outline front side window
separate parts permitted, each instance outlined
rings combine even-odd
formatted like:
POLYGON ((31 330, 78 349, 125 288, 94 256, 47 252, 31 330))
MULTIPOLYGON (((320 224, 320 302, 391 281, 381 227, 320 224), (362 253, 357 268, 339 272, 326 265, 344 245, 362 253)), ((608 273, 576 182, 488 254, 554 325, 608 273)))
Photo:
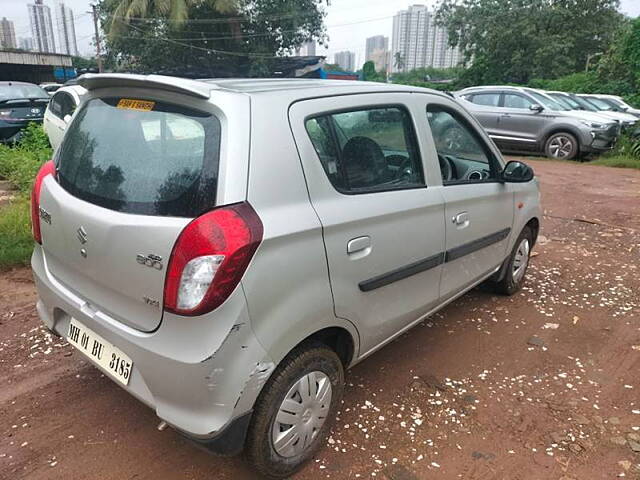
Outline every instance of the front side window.
POLYGON ((326 174, 334 187, 342 193, 350 194, 424 187, 424 179, 420 157, 410 115, 403 107, 377 107, 317 116, 309 119, 305 123, 306 129, 326 174))
POLYGON ((427 110, 427 116, 437 151, 443 182, 446 185, 462 183, 472 183, 494 181, 498 178, 500 166, 488 147, 471 125, 458 113, 437 105, 430 105, 427 110))
POLYGON ((220 145, 220 122, 214 115, 163 102, 141 101, 116 98, 101 98, 89 101, 71 124, 58 153, 57 163, 60 185, 73 195, 91 203, 120 212, 164 216, 193 217, 215 205, 220 145))
POLYGON ((504 108, 523 109, 530 109, 531 106, 534 105, 530 100, 523 96, 516 94, 506 93, 504 97, 504 108))

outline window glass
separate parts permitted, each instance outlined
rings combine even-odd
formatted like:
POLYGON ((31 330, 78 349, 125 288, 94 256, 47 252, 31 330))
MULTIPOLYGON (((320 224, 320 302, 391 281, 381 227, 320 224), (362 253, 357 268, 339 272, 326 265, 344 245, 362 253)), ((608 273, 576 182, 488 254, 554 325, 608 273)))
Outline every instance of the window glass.
POLYGON ((49 108, 52 113, 53 114, 57 117, 61 117, 61 104, 60 104, 62 93, 58 93, 54 95, 50 101, 49 108))
POLYGON ((436 105, 430 105, 427 110, 427 116, 434 140, 444 184, 467 182, 493 181, 497 178, 498 172, 497 164, 486 145, 472 126, 456 113, 436 105))
POLYGON ((56 95, 59 97, 60 111, 60 117, 64 119, 68 115, 72 115, 75 109, 75 103, 70 95, 64 92, 61 92, 56 95))
POLYGON ((159 102, 147 102, 152 105, 150 110, 136 110, 123 107, 119 98, 93 99, 78 113, 77 118, 70 126, 59 151, 57 162, 61 186, 79 198, 117 211, 150 215, 192 217, 215 205, 215 200, 219 159, 220 121, 210 114, 159 102))
POLYGON ((476 94, 472 96, 472 102, 479 105, 492 106, 499 106, 500 94, 498 93, 483 93, 481 94, 476 94))
POLYGON ((567 111, 571 109, 563 106, 553 99, 547 96, 531 90, 527 90, 527 93, 537 100, 541 104, 546 108, 553 111, 567 111))
POLYGON ((306 121, 306 129, 327 175, 334 187, 344 193, 362 193, 400 189, 414 188, 424 186, 424 182, 420 156, 417 147, 411 119, 407 111, 399 107, 381 107, 337 113, 315 117, 306 121))
POLYGON ((509 93, 505 93, 504 102, 504 108, 524 109, 528 109, 534 104, 530 100, 523 96, 517 94, 509 93))

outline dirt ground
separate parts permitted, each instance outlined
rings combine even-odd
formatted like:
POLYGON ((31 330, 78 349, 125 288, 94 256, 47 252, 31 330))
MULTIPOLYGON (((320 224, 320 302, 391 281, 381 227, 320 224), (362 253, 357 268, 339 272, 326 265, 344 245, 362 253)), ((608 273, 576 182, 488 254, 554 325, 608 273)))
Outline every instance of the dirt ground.
MULTIPOLYGON (((545 479, 564 480, 640 478, 640 171, 530 160, 541 181, 545 213, 541 241, 535 248, 526 288, 512 298, 496 296, 480 288, 468 294, 348 372, 344 405, 325 448, 294 478, 298 480, 374 478, 393 480, 430 479, 545 479)), ((257 479, 239 458, 217 458, 195 448, 171 430, 158 431, 155 413, 129 396, 59 338, 53 337, 41 328, 34 309, 35 293, 29 270, 21 269, 0 275, 0 479, 97 479, 102 480, 257 479)))

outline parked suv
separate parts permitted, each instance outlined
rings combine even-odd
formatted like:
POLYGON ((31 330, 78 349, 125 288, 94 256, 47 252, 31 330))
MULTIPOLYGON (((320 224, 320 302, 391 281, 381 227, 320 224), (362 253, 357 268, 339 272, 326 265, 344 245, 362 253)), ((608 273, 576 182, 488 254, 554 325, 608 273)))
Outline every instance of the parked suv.
POLYGON ((78 81, 88 91, 53 159, 40 170, 33 189, 32 215, 35 244, 32 265, 39 296, 36 309, 47 328, 64 337, 116 383, 155 410, 160 418, 185 436, 219 453, 232 454, 242 451, 259 472, 275 479, 290 475, 322 445, 343 396, 344 371, 481 282, 490 281, 500 293, 513 294, 522 286, 541 218, 538 185, 529 166, 504 160, 474 118, 447 95, 424 89, 374 83, 309 80, 185 80, 164 76, 86 75, 78 81))
POLYGON ((494 141, 505 151, 527 151, 540 152, 552 158, 573 159, 582 154, 608 151, 613 147, 619 134, 617 122, 592 113, 574 111, 557 102, 543 92, 528 88, 494 86, 496 87, 473 87, 457 92, 457 96, 479 121, 494 141))

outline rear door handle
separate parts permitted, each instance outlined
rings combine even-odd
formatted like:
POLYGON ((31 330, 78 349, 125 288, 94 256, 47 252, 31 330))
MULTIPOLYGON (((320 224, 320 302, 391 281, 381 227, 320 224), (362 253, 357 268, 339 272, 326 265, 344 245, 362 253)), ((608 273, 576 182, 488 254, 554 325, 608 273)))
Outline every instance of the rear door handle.
POLYGON ((366 256, 370 253, 371 249, 371 238, 368 236, 361 236, 350 240, 347 244, 347 254, 354 259, 359 258, 366 256))

